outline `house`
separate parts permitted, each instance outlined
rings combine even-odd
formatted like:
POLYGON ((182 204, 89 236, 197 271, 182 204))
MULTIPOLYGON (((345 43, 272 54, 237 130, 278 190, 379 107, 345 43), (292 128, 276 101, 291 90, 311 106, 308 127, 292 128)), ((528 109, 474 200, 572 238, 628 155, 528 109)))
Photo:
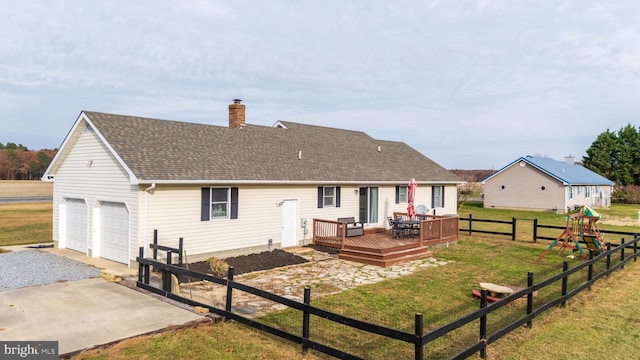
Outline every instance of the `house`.
POLYGON ((458 177, 404 143, 375 139, 362 132, 280 121, 271 126, 245 124, 245 105, 236 99, 229 107, 229 127, 82 111, 70 130, 42 180, 54 182, 53 239, 57 246, 128 264, 134 262, 141 246, 147 250, 157 228, 161 245, 175 246, 182 237, 189 261, 197 261, 212 256, 227 257, 307 244, 312 235, 310 229, 313 218, 335 220, 339 217, 354 216, 365 224, 365 228, 384 227, 394 211, 407 211, 407 185, 413 177, 418 183, 415 205, 421 204, 436 214, 455 214, 458 177))
POLYGON ((564 212, 584 205, 595 207, 609 207, 614 183, 594 172, 576 164, 573 157, 567 157, 564 162, 545 157, 526 156, 518 158, 493 174, 483 181, 484 187, 484 208, 499 208, 547 210, 564 212))

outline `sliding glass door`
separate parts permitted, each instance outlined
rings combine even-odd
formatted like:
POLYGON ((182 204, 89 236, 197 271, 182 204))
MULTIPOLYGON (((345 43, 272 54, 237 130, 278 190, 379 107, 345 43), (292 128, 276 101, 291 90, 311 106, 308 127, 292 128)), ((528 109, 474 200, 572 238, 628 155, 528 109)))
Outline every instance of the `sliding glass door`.
POLYGON ((378 187, 359 187, 359 221, 370 224, 378 222, 378 187))

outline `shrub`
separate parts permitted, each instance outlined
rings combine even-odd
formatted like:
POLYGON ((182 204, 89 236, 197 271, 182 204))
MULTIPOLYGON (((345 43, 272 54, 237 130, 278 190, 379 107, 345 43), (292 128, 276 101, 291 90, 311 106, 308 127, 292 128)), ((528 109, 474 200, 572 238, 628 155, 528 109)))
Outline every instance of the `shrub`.
POLYGON ((617 203, 636 204, 640 203, 640 186, 630 185, 617 185, 612 196, 612 200, 617 203))
POLYGON ((208 260, 211 271, 218 275, 222 276, 226 276, 228 273, 229 266, 224 260, 216 258, 217 257, 212 257, 208 259, 208 260))

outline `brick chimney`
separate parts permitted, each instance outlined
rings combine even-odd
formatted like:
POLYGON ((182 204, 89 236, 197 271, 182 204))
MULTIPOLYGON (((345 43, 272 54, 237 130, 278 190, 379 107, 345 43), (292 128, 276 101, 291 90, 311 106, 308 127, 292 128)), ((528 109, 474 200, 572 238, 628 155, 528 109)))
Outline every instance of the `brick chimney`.
POLYGON ((229 128, 240 128, 245 125, 245 105, 241 103, 242 99, 233 99, 233 104, 229 104, 229 128))

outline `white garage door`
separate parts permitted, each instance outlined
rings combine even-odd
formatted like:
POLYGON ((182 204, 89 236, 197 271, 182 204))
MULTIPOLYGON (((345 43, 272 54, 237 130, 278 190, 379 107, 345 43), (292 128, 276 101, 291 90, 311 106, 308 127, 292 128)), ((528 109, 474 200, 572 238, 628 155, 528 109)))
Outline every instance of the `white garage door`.
POLYGON ((119 262, 129 264, 128 256, 129 242, 129 213, 124 203, 116 203, 106 202, 102 204, 101 211, 100 250, 100 257, 119 262))
POLYGON ((65 247, 74 250, 87 253, 87 245, 88 241, 87 234, 87 219, 88 217, 87 206, 84 200, 80 199, 68 199, 65 203, 65 247))

